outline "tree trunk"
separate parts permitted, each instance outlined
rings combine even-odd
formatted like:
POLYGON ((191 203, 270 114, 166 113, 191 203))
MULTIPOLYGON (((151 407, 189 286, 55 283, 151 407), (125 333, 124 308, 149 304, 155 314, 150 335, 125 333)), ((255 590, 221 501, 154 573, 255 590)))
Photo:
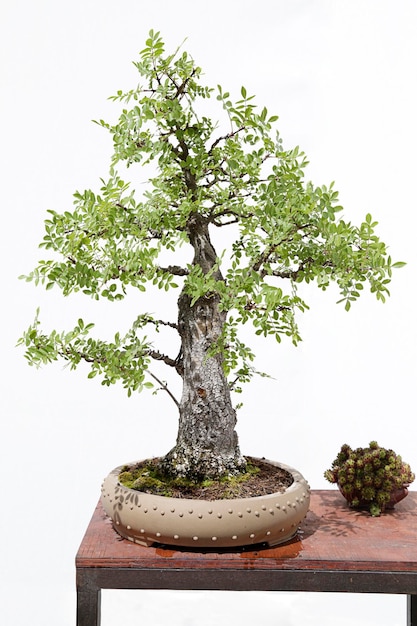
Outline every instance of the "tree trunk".
MULTIPOLYGON (((208 357, 209 350, 221 335, 226 318, 226 312, 219 310, 219 297, 215 294, 208 294, 198 300, 191 307, 191 297, 184 289, 178 300, 178 327, 181 338, 182 352, 181 361, 178 368, 183 378, 183 390, 180 405, 179 427, 176 445, 163 459, 162 464, 163 469, 173 475, 186 476, 193 479, 216 478, 226 474, 237 474, 245 468, 245 462, 239 450, 238 439, 235 429, 236 413, 232 405, 229 386, 222 366, 223 358, 221 352, 208 357)), ((206 274, 216 262, 216 254, 209 237, 207 225, 203 222, 200 216, 196 216, 190 221, 189 236, 195 252, 194 264, 198 263, 206 274)), ((216 279, 222 280, 219 270, 216 279)))

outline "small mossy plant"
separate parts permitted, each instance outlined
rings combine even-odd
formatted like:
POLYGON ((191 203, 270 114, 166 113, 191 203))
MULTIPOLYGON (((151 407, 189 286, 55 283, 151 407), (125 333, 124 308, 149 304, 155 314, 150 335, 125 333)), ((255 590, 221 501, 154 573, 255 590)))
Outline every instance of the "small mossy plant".
POLYGON ((407 488, 415 478, 409 464, 403 462, 402 458, 391 449, 381 448, 376 441, 371 441, 368 448, 358 448, 354 450, 348 445, 344 444, 332 464, 331 468, 325 471, 324 476, 329 482, 338 484, 340 491, 353 508, 366 508, 374 516, 379 516, 384 510, 392 507, 407 495, 407 488))

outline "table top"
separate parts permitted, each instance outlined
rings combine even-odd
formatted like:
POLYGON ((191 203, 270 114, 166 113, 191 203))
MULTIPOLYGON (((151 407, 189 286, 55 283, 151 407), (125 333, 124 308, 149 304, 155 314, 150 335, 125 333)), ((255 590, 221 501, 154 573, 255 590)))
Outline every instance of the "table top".
POLYGON ((167 570, 172 569, 223 570, 313 570, 395 572, 417 572, 417 492, 412 492, 392 510, 375 519, 366 512, 350 509, 337 490, 312 490, 310 509, 296 536, 285 544, 271 548, 258 545, 231 551, 196 551, 174 547, 143 547, 120 537, 113 529, 110 520, 105 515, 99 502, 79 549, 76 559, 76 568, 126 568, 167 570))

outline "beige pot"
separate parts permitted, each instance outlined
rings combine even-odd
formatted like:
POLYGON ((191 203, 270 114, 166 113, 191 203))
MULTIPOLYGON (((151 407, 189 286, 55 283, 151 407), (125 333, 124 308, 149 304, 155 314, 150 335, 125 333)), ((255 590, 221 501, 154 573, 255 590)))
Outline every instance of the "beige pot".
POLYGON ((101 499, 105 511, 112 520, 114 528, 121 536, 141 545, 149 546, 155 543, 194 548, 228 548, 263 543, 273 546, 288 541, 296 534, 298 526, 307 513, 310 499, 310 488, 301 474, 296 470, 284 464, 266 461, 289 472, 293 478, 293 483, 284 492, 248 498, 216 500, 212 501, 181 498, 173 498, 136 491, 121 485, 118 479, 122 466, 114 469, 103 482, 101 499))

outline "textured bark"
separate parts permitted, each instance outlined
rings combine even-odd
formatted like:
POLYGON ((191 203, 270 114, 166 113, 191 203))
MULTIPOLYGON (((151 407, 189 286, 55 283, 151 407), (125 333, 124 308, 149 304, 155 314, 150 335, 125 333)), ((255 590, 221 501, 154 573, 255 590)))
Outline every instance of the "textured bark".
MULTIPOLYGON (((223 370, 221 353, 208 357, 209 350, 221 335, 227 314, 219 309, 219 300, 216 294, 208 294, 200 299, 191 306, 191 298, 184 289, 178 300, 178 329, 181 337, 182 351, 177 369, 183 377, 183 390, 181 399, 178 435, 176 445, 163 460, 163 468, 171 474, 187 476, 191 478, 215 478, 228 473, 236 474, 244 468, 245 462, 239 450, 238 439, 235 429, 236 414, 232 404, 229 386, 223 370)), ((207 225, 196 214, 189 224, 189 236, 195 252, 194 263, 198 263, 205 273, 212 269, 216 261, 216 253, 210 241, 207 225)), ((222 281, 221 272, 217 272, 217 279, 222 281)))

